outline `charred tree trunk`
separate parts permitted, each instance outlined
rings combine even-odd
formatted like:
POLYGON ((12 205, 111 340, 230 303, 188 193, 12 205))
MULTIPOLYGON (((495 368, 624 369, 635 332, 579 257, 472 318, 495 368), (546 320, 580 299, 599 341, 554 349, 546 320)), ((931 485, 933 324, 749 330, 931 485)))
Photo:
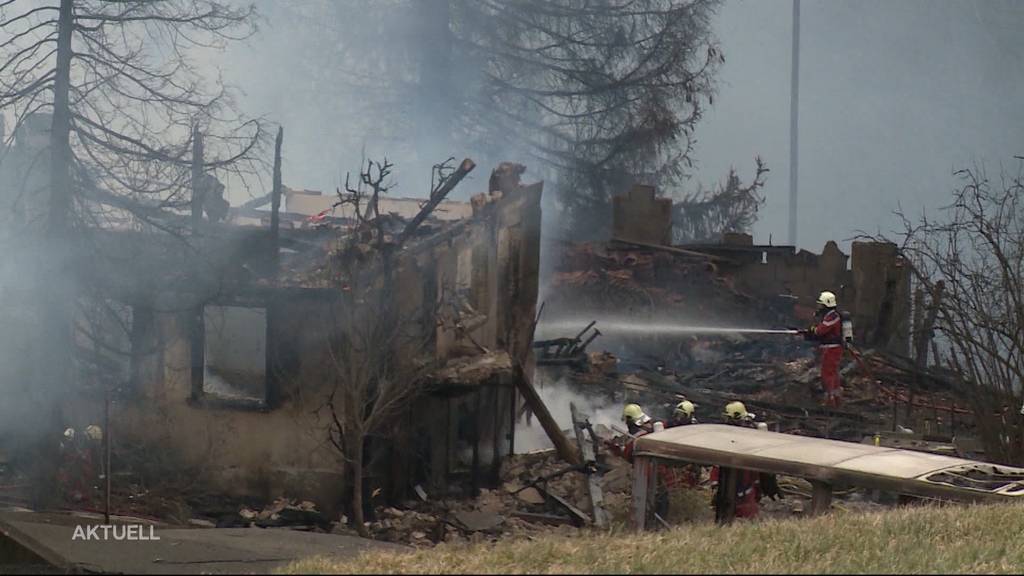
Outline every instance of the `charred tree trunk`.
MULTIPOLYGON (((191 400, 198 400, 202 398, 204 377, 204 366, 205 334, 203 305, 199 303, 189 314, 190 347, 191 367, 191 400)), ((202 221, 203 205, 203 174, 204 153, 201 133, 197 124, 193 129, 192 140, 191 193, 191 230, 193 241, 197 243, 202 221)), ((200 278, 200 267, 197 259, 193 259, 189 268, 197 283, 200 278)))
POLYGON ((283 139, 283 127, 279 127, 275 142, 275 150, 273 174, 272 204, 271 221, 271 260, 272 272, 276 278, 279 267, 279 217, 282 189, 281 154, 283 139))
POLYGON ((71 35, 73 24, 73 8, 71 0, 62 0, 60 5, 58 35, 56 77, 54 83, 54 111, 50 137, 51 179, 48 218, 48 243, 53 253, 44 265, 47 272, 43 276, 43 286, 48 297, 43 310, 47 331, 44 343, 53 353, 47 363, 51 371, 45 384, 47 390, 68 383, 72 377, 73 343, 71 336, 72 311, 71 304, 73 293, 70 253, 71 243, 69 221, 72 191, 71 167, 72 157, 70 145, 71 113, 69 105, 70 63, 72 54, 71 35))
POLYGON ((193 236, 198 234, 202 219, 204 198, 204 170, 203 172, 204 155, 202 135, 197 124, 193 129, 192 138, 192 155, 191 178, 192 194, 190 206, 191 210, 191 223, 193 236))
POLYGON ((41 424, 41 440, 36 498, 37 504, 45 504, 56 492, 56 469, 59 458, 56 439, 61 427, 61 412, 57 402, 61 387, 74 387, 75 375, 74 371, 73 306, 75 293, 71 254, 72 242, 69 223, 72 200, 72 155, 70 146, 71 114, 69 105, 70 71, 72 52, 73 7, 72 0, 60 0, 58 23, 56 71, 54 82, 53 120, 50 136, 50 180, 47 221, 44 243, 49 253, 42 260, 38 277, 41 297, 39 347, 49 351, 38 369, 37 396, 44 414, 48 414, 52 420, 41 424))
POLYGON ((354 438, 350 444, 352 447, 352 452, 350 465, 352 466, 351 476, 352 486, 352 516, 355 527, 360 536, 369 537, 369 532, 365 524, 363 493, 364 471, 363 466, 363 462, 365 438, 362 434, 355 434, 356 438, 354 438))
POLYGON ((68 213, 71 202, 71 151, 70 147, 71 113, 69 105, 70 75, 70 66, 72 54, 71 37, 73 22, 73 9, 72 0, 61 0, 59 11, 56 72, 54 83, 53 123, 50 136, 51 158, 51 193, 48 220, 51 237, 63 239, 67 231, 68 213))

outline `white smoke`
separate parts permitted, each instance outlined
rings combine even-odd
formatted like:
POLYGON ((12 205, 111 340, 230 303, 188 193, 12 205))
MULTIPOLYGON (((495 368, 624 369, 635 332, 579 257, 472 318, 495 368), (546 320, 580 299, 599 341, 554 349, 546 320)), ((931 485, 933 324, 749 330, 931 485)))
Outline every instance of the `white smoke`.
MULTIPOLYGON (((573 391, 565 379, 560 379, 554 382, 541 383, 538 377, 538 393, 551 414, 562 430, 572 431, 570 403, 574 404, 581 415, 587 417, 592 425, 609 427, 613 425, 621 427, 621 406, 604 395, 589 396, 573 391)), ((523 453, 552 448, 553 446, 536 417, 532 417, 528 425, 525 418, 516 423, 515 436, 515 453, 523 453)))

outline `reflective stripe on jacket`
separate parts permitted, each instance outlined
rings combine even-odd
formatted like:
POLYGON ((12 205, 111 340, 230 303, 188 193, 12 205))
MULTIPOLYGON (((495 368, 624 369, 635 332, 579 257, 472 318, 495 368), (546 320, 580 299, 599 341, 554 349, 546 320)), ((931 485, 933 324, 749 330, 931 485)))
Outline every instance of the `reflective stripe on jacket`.
POLYGON ((842 335, 842 321, 841 316, 837 310, 833 309, 824 315, 822 319, 814 328, 814 334, 816 339, 820 342, 822 347, 829 346, 841 346, 843 342, 842 335))

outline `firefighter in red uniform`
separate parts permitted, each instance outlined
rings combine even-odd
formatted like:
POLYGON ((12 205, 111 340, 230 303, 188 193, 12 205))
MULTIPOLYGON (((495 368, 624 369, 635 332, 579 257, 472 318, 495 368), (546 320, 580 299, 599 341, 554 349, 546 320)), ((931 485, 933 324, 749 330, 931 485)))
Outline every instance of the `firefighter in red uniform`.
MULTIPOLYGON (((695 413, 696 405, 689 400, 683 400, 677 404, 673 412, 672 417, 667 424, 667 428, 672 428, 691 425, 698 423, 695 413)), ((695 487, 700 483, 701 477, 701 467, 694 464, 689 464, 684 466, 676 467, 681 483, 691 488, 695 487)))
MULTIPOLYGON (((739 518, 752 518, 757 516, 759 509, 758 503, 761 497, 759 473, 747 470, 737 470, 735 516, 739 518)), ((735 401, 728 404, 722 417, 727 424, 745 427, 755 428, 754 414, 747 411, 742 402, 735 401)), ((719 481, 720 471, 716 465, 711 471, 710 481, 716 487, 713 499, 713 503, 716 511, 716 517, 720 517, 722 513, 723 501, 722 485, 719 481)))
MULTIPOLYGON (((611 451, 632 463, 634 447, 636 438, 665 428, 663 421, 655 421, 647 415, 639 405, 631 403, 624 407, 622 419, 626 423, 630 437, 626 441, 623 446, 610 441, 605 442, 611 451)), ((686 481, 686 477, 673 467, 662 464, 657 464, 657 484, 655 494, 654 512, 664 519, 669 507, 669 492, 680 484, 686 481)))
MULTIPOLYGON (((755 518, 759 512, 759 502, 764 496, 774 500, 782 498, 782 494, 774 474, 760 473, 748 470, 736 469, 735 518, 755 518)), ((728 424, 767 431, 767 424, 755 422, 755 414, 747 411, 744 404, 738 401, 733 401, 726 405, 722 419, 728 424)), ((723 487, 719 481, 720 474, 719 467, 715 466, 711 472, 711 482, 716 487, 713 499, 713 503, 716 513, 716 519, 722 522, 724 511, 724 498, 723 487)))
POLYGON ((824 404, 828 406, 840 406, 841 383, 839 372, 839 367, 843 352, 843 338, 842 317, 838 310, 836 297, 832 292, 824 291, 820 295, 817 301, 819 308, 815 316, 817 321, 804 334, 806 339, 819 342, 819 347, 821 354, 821 378, 824 391, 824 404))

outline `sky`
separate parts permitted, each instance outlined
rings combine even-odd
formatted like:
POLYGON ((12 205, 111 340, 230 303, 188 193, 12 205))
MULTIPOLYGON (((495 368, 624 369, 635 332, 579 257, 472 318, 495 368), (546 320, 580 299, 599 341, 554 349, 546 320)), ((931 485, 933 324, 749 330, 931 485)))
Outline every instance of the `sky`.
MULTIPOLYGON (((1014 155, 1024 155, 1024 37, 1018 33, 1024 23, 1024 5, 1002 0, 962 1, 932 0, 802 0, 800 69, 798 245, 818 253, 827 240, 836 239, 844 250, 857 231, 887 232, 899 227, 893 211, 900 207, 915 217, 946 204, 957 182, 952 171, 980 164, 994 177, 1002 166, 1015 170, 1014 155)), ((744 175, 752 172, 752 158, 759 153, 769 165, 765 205, 754 231, 756 243, 786 243, 788 233, 790 68, 792 20, 792 0, 727 0, 715 25, 727 60, 720 72, 719 96, 698 130, 696 181, 715 182, 733 165, 744 175)))
MULTIPOLYGON (((900 207, 913 216, 932 212, 947 202, 956 183, 953 171, 980 163, 994 177, 1002 167, 1015 168, 1014 155, 1024 154, 1024 34, 1024 5, 1007 0, 803 0, 801 18, 798 246, 818 253, 829 238, 837 241, 845 252, 857 232, 892 232, 899 224, 892 212, 900 207)), ((726 61, 720 71, 718 96, 697 130, 696 169, 687 188, 723 181, 731 165, 747 180, 752 176, 754 155, 761 155, 770 169, 765 189, 766 203, 754 228, 755 242, 782 244, 788 240, 791 0, 726 0, 714 24, 726 61)), ((268 91, 268 83, 288 84, 287 73, 302 69, 302 51, 289 49, 291 41, 269 21, 248 45, 228 51, 226 77, 242 90, 242 111, 285 123, 285 182, 289 187, 331 190, 341 183, 344 164, 331 144, 353 139, 343 125, 326 121, 316 112, 291 105, 287 91, 304 89, 292 84, 268 91)), ((316 77, 308 79, 310 89, 316 89, 316 77)), ((402 190, 400 195, 416 195, 416 191, 402 190)))

